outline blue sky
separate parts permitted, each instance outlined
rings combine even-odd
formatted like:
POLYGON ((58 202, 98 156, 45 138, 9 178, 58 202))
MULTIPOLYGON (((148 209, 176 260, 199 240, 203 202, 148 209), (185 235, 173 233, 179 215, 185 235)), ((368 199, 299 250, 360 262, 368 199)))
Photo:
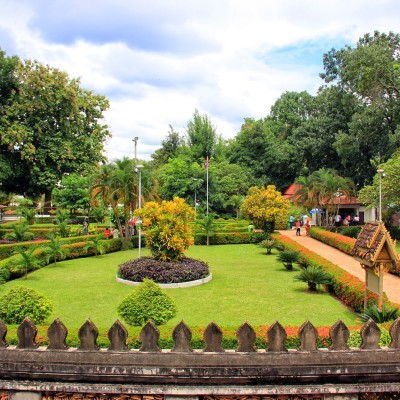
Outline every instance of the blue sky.
POLYGON ((396 0, 334 0, 328 3, 317 0, 68 0, 0 0, 0 46, 9 56, 16 55, 22 58, 32 58, 67 72, 71 78, 81 78, 81 86, 106 96, 110 102, 110 108, 104 116, 113 136, 106 144, 106 154, 110 160, 127 156, 133 157, 133 137, 139 137, 137 150, 139 158, 148 159, 168 133, 170 124, 184 136, 187 123, 196 108, 209 117, 219 133, 226 139, 234 137, 247 117, 264 118, 278 97, 284 92, 306 90, 313 95, 322 82, 318 75, 322 70, 322 55, 333 47, 341 48, 346 44, 353 44, 365 33, 393 31, 400 34, 400 2, 396 0))

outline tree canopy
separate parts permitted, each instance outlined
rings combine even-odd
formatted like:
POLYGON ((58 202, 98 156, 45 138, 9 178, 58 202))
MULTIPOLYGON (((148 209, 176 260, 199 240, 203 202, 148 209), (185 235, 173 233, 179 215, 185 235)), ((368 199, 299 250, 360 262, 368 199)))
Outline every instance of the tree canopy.
POLYGON ((109 107, 106 98, 81 88, 79 79, 70 79, 66 73, 33 60, 22 61, 14 58, 8 59, 3 55, 0 61, 1 75, 14 76, 6 81, 6 87, 0 88, 9 96, 1 103, 0 134, 0 164, 12 165, 14 169, 5 168, 2 172, 3 188, 8 191, 28 195, 49 194, 63 175, 72 172, 85 173, 100 161, 104 160, 103 147, 106 138, 110 136, 107 126, 102 124, 103 112, 109 107))

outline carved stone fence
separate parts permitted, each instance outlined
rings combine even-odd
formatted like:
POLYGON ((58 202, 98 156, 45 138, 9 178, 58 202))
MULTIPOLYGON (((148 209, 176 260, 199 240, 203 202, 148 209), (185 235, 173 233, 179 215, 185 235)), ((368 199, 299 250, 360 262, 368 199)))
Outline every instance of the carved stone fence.
POLYGON ((0 321, 0 389, 6 390, 51 393, 57 392, 126 394, 175 396, 246 395, 305 394, 309 395, 334 394, 348 395, 356 393, 377 392, 387 393, 400 391, 400 318, 390 326, 391 343, 387 348, 379 348, 380 329, 371 319, 360 329, 361 343, 359 348, 348 348, 349 330, 340 319, 330 329, 331 346, 327 349, 317 349, 317 331, 309 321, 305 322, 299 330, 300 345, 298 349, 286 349, 285 342, 287 336, 284 329, 278 321, 270 327, 267 333, 268 347, 264 350, 256 350, 254 345, 256 336, 252 327, 245 322, 237 331, 238 346, 236 350, 224 350, 221 346, 223 335, 216 323, 210 323, 204 333, 205 348, 201 350, 192 350, 191 345, 191 331, 184 322, 178 324, 172 334, 174 345, 172 349, 159 349, 159 331, 152 322, 148 322, 140 331, 141 349, 129 350, 126 343, 128 336, 126 328, 117 320, 108 332, 110 343, 109 349, 100 349, 97 344, 98 330, 90 320, 85 322, 78 333, 80 343, 78 348, 70 348, 66 345, 67 329, 59 319, 55 320, 48 329, 49 346, 39 348, 36 341, 37 328, 27 317, 18 328, 18 344, 12 347, 7 344, 7 326, 0 321))

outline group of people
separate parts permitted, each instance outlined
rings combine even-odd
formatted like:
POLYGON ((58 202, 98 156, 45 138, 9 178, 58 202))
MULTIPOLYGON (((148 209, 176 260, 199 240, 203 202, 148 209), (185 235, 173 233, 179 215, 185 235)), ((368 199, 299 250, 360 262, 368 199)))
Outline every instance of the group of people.
POLYGON ((288 221, 288 228, 292 230, 294 226, 296 230, 296 236, 300 236, 301 234, 301 227, 304 226, 307 237, 309 234, 309 229, 311 225, 310 222, 311 219, 306 215, 302 215, 299 219, 295 219, 291 214, 288 221))
POLYGON ((110 229, 106 228, 103 232, 103 234, 107 240, 112 234, 113 238, 118 238, 119 236, 119 230, 116 228, 115 228, 111 231, 110 229))
POLYGON ((335 217, 331 217, 331 225, 333 221, 332 218, 334 218, 334 225, 337 227, 342 226, 340 225, 347 226, 352 225, 356 226, 359 225, 359 217, 358 215, 354 215, 353 217, 349 214, 344 218, 339 214, 335 215, 335 217))

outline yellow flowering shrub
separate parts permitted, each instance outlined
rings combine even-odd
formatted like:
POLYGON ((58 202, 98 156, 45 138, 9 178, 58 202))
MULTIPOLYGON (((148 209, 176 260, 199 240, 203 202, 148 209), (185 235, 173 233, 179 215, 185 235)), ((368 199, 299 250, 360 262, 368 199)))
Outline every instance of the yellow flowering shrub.
POLYGON ((280 226, 285 226, 287 217, 288 209, 290 204, 289 201, 282 196, 281 192, 277 191, 275 185, 269 185, 266 187, 251 187, 241 207, 241 212, 247 217, 252 220, 255 226, 264 230, 265 231, 274 231, 275 225, 280 226))
POLYGON ((192 222, 195 218, 195 214, 192 208, 186 204, 184 199, 176 197, 171 201, 164 201, 160 204, 155 202, 149 202, 141 209, 135 213, 143 219, 143 227, 146 237, 146 246, 148 246, 153 256, 157 259, 165 261, 176 261, 182 258, 184 252, 190 245, 194 244, 192 222))

